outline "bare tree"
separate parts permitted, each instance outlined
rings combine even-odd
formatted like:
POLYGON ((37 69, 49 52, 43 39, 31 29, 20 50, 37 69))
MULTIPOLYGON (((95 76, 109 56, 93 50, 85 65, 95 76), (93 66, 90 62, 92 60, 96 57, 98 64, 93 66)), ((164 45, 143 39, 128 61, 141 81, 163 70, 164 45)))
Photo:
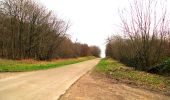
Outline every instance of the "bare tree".
POLYGON ((47 10, 45 7, 40 5, 36 3, 32 0, 1 0, 0 5, 0 11, 1 15, 0 16, 2 19, 0 20, 1 24, 0 25, 1 31, 0 46, 2 50, 1 51, 1 57, 9 58, 14 59, 30 58, 41 59, 50 59, 52 55, 53 51, 55 51, 61 43, 62 41, 61 37, 65 37, 66 32, 68 28, 68 24, 62 20, 56 17, 52 12, 47 10))
POLYGON ((132 48, 135 53, 134 57, 133 58, 137 59, 138 66, 143 69, 148 69, 148 67, 154 64, 160 60, 161 56, 165 49, 163 48, 165 48, 163 44, 165 43, 167 36, 169 28, 169 22, 167 14, 167 10, 165 5, 166 3, 165 1, 149 0, 134 0, 134 2, 130 4, 130 10, 125 10, 120 13, 120 17, 122 22, 122 28, 124 33, 131 41, 132 48), (158 5, 161 4, 163 5, 158 5))

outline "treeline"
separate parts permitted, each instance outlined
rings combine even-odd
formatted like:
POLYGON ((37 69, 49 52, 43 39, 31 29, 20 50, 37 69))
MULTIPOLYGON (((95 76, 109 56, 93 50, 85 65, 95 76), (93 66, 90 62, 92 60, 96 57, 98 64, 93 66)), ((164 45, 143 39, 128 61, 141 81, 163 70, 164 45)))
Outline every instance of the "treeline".
POLYGON ((66 32, 69 27, 68 23, 67 23, 61 19, 60 19, 54 14, 43 6, 39 4, 32 0, 0 0, 0 58, 17 59, 21 59, 30 58, 42 60, 50 59, 60 57, 71 57, 86 56, 86 54, 84 54, 79 55, 75 50, 76 54, 69 53, 74 51, 68 51, 67 46, 74 46, 78 48, 71 40, 67 38, 66 32), (64 44, 67 43, 67 45, 64 44))
POLYGON ((170 57, 170 31, 169 18, 167 15, 166 5, 160 11, 158 15, 157 10, 159 9, 156 9, 159 3, 155 0, 146 0, 142 1, 134 0, 134 1, 130 6, 130 11, 126 13, 127 12, 123 11, 120 13, 120 17, 122 22, 121 26, 124 34, 123 36, 114 36, 109 38, 111 39, 108 39, 108 43, 106 47, 106 56, 108 56, 118 60, 128 65, 136 68, 136 69, 148 71, 149 70, 154 66, 158 64, 163 60, 169 57, 170 57), (128 14, 129 18, 126 18, 128 14))
POLYGON ((101 51, 99 47, 95 46, 90 46, 86 44, 76 43, 78 42, 73 43, 69 38, 65 38, 59 47, 59 49, 55 51, 57 52, 55 53, 54 53, 56 57, 68 58, 77 57, 91 56, 100 57, 101 51))
POLYGON ((137 69, 142 70, 148 71, 149 70, 157 64, 158 64, 163 60, 169 57, 170 57, 170 41, 166 40, 163 41, 162 44, 160 39, 148 40, 148 42, 141 42, 144 41, 141 37, 141 39, 137 39, 132 42, 131 39, 127 39, 120 36, 115 36, 111 38, 106 47, 106 55, 107 57, 111 57, 121 62, 137 69), (147 48, 144 46, 147 45, 147 48))

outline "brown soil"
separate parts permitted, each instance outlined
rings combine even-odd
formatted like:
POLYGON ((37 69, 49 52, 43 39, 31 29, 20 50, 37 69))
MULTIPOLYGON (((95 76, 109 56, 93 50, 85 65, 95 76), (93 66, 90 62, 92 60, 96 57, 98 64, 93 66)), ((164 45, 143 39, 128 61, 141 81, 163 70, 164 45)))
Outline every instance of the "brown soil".
POLYGON ((96 75, 92 74, 88 73, 88 74, 84 76, 75 83, 67 92, 67 93, 62 96, 61 96, 60 100, 170 100, 170 97, 166 96, 147 90, 139 88, 132 87, 123 83, 120 83, 119 81, 102 76, 103 75, 95 74, 96 75))

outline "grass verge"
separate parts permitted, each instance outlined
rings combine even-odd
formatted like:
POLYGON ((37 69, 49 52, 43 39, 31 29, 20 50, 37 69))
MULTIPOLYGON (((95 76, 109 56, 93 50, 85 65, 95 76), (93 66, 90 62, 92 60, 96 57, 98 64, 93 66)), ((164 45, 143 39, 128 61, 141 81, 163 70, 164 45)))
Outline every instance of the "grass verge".
POLYGON ((137 71, 131 68, 127 67, 124 65, 112 59, 102 59, 98 65, 96 67, 95 71, 100 72, 101 72, 112 77, 113 78, 120 80, 120 81, 128 83, 128 82, 132 84, 132 83, 142 87, 144 87, 154 90, 156 90, 161 91, 159 90, 166 92, 170 91, 170 78, 154 74, 152 74, 145 72, 141 71, 137 71))
POLYGON ((43 61, 27 60, 8 60, 0 59, 0 72, 18 72, 29 71, 40 70, 59 67, 66 65, 73 64, 88 60, 94 59, 96 57, 91 57, 91 56, 89 57, 82 57, 78 58, 66 59, 57 60, 47 61, 43 61))

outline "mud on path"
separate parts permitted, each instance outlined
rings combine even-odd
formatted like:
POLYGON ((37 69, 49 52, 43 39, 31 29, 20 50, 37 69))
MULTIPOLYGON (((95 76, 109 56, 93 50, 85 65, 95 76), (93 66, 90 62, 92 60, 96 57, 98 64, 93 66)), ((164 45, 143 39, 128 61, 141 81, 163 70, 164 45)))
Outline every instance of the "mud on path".
POLYGON ((89 73, 88 74, 84 76, 80 79, 68 90, 66 94, 61 97, 60 100, 170 100, 170 97, 165 96, 160 94, 154 93, 148 90, 141 89, 132 87, 129 86, 121 83, 115 80, 104 77, 93 75, 89 73))

